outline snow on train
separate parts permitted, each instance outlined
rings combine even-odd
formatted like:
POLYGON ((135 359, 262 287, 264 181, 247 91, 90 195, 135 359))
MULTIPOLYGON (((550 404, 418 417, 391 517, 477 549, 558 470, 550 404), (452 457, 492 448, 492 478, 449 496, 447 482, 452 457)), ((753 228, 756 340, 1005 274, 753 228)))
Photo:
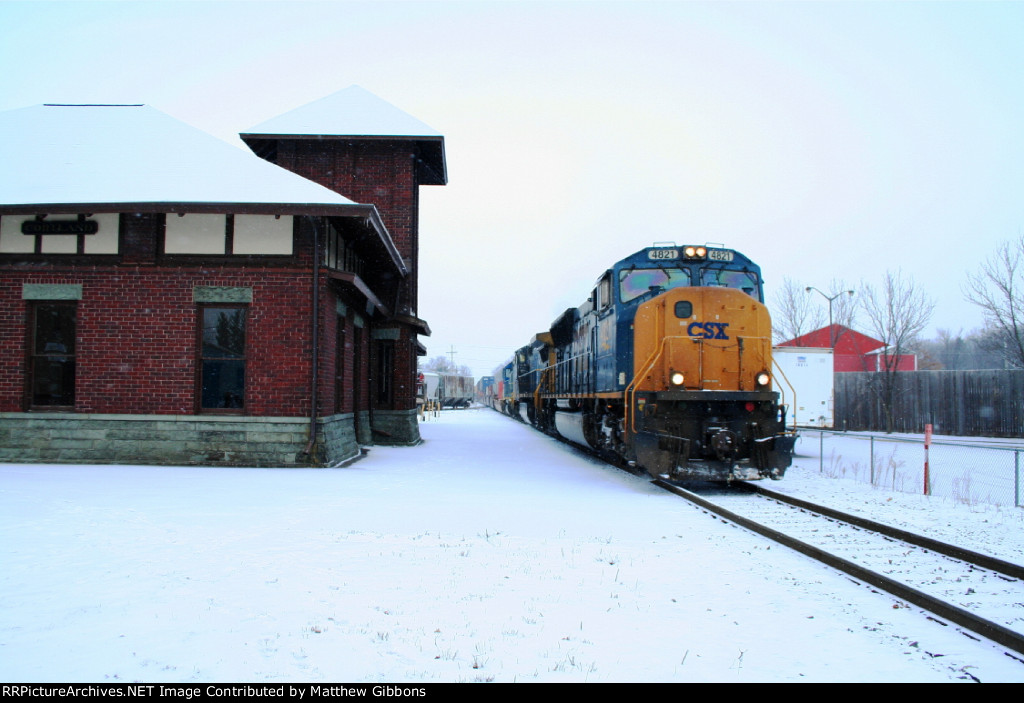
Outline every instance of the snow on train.
POLYGON ((528 344, 516 351, 508 365, 496 371, 495 407, 544 431, 645 470, 653 476, 678 480, 743 480, 782 477, 792 458, 796 430, 786 430, 786 406, 781 403, 773 378, 770 316, 765 307, 759 266, 737 251, 707 246, 655 246, 620 260, 600 276, 590 298, 580 307, 568 309, 528 344))

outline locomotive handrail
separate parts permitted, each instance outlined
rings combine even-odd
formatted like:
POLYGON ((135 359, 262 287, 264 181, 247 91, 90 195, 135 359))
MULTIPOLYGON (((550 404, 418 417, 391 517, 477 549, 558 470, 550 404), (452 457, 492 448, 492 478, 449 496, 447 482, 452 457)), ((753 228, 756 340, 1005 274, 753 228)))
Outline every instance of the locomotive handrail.
MULTIPOLYGON (((792 404, 795 410, 796 404, 796 392, 794 387, 778 363, 773 354, 772 359, 772 364, 775 369, 780 375, 792 392, 792 404)), ((779 384, 780 400, 780 405, 783 405, 785 400, 785 394, 781 384, 779 384)), ((797 432, 796 423, 796 413, 792 413, 793 432, 797 432)))
POLYGON ((663 353, 666 337, 664 327, 664 322, 661 316, 655 316, 655 331, 657 338, 661 340, 646 362, 641 367, 641 371, 634 376, 624 390, 625 416, 626 422, 625 429, 626 435, 635 434, 635 412, 633 408, 635 399, 635 395, 643 377, 653 369, 654 365, 663 353))
POLYGON ((626 404, 626 432, 633 432, 635 423, 634 406, 635 395, 642 378, 652 369, 664 352, 664 346, 668 340, 681 339, 689 340, 694 338, 687 336, 662 336, 658 346, 641 368, 640 372, 636 374, 624 390, 624 400, 626 404))
MULTIPOLYGON (((644 363, 642 369, 627 385, 624 391, 624 401, 626 405, 626 432, 634 432, 635 420, 634 404, 635 396, 642 378, 651 371, 664 352, 664 347, 669 340, 687 340, 703 342, 702 337, 682 336, 665 336, 661 338, 661 342, 644 363)), ((781 369, 773 356, 772 364, 780 374, 792 393, 794 404, 796 399, 795 389, 781 369)), ((781 400, 785 398, 784 389, 779 385, 781 400)), ((703 354, 699 358, 701 366, 703 363, 703 354)), ((752 337, 748 339, 765 339, 762 337, 752 337)), ((702 374, 704 369, 698 369, 698 374, 702 374)), ((793 429, 795 433, 795 417, 793 429)))
POLYGON ((550 364, 539 370, 539 377, 537 385, 533 395, 533 400, 535 412, 539 413, 542 407, 541 394, 543 387, 550 384, 551 378, 557 365, 557 361, 556 364, 550 364))

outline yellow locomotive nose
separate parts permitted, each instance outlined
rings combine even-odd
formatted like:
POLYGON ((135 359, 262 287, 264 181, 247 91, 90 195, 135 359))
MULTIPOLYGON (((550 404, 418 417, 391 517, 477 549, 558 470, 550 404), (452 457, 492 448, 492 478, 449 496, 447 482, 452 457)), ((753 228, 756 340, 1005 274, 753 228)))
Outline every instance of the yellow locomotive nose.
POLYGON ((627 389, 626 431, 631 433, 637 462, 653 475, 678 479, 742 480, 781 476, 791 460, 794 437, 783 430, 777 394, 771 389, 771 323, 766 307, 741 289, 718 287, 678 287, 656 296, 638 306, 634 322, 634 379, 627 389))
POLYGON ((771 375, 765 370, 771 368, 771 327, 769 315, 765 306, 736 288, 675 288, 642 304, 638 309, 634 325, 634 374, 639 374, 637 389, 652 391, 675 388, 694 390, 761 390, 770 388, 771 375))

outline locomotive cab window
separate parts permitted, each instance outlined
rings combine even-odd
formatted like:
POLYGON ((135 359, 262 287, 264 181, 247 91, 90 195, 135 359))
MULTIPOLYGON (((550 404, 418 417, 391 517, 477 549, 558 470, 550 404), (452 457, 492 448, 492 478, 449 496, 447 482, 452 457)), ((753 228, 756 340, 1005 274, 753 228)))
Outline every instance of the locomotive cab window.
POLYGON ((651 268, 649 269, 633 269, 619 271, 619 292, 622 303, 627 303, 649 293, 652 289, 658 289, 662 292, 673 288, 690 286, 690 275, 688 270, 676 268, 651 268))
POLYGON ((758 276, 754 273, 740 270, 704 268, 701 272, 701 285, 712 287, 724 287, 738 289, 760 301, 758 276))
POLYGON ((602 310, 610 306, 612 302, 611 289, 611 274, 607 273, 600 281, 595 292, 597 309, 602 310))

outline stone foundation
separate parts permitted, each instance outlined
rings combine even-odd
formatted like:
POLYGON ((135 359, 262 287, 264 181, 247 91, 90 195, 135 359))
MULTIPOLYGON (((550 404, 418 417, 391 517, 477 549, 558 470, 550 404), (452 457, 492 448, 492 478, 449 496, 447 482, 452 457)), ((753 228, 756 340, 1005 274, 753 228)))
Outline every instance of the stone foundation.
POLYGON ((391 411, 377 410, 373 411, 373 444, 406 446, 418 444, 421 440, 419 432, 418 415, 416 409, 410 410, 395 410, 391 411))
MULTIPOLYGON (((48 463, 185 465, 280 467, 334 466, 360 456, 352 414, 333 415, 319 420, 318 443, 310 457, 305 453, 309 440, 309 420, 305 418, 89 414, 53 413, 0 413, 0 463, 48 463)), ((369 427, 368 417, 362 425, 369 427)))

